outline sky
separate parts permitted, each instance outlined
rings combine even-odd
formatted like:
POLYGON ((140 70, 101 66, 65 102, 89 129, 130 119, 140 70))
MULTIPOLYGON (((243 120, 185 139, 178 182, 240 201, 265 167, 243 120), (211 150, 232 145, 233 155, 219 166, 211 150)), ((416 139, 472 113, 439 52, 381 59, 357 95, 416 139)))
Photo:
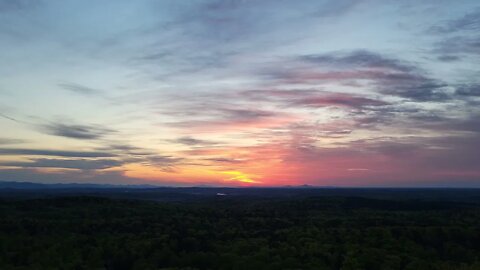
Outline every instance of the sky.
POLYGON ((206 1, 148 0, 0 0, 0 172, 0 181, 23 181, 49 183, 151 184, 169 186, 270 186, 303 185, 353 187, 480 187, 480 2, 476 0, 298 0, 210 0, 206 1))

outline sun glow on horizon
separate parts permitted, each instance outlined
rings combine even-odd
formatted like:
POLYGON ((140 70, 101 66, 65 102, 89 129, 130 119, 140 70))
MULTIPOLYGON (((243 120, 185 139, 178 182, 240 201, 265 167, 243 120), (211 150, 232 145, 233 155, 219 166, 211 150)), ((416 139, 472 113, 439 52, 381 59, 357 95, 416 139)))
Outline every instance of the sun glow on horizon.
POLYGON ((239 171, 224 171, 223 174, 230 175, 231 177, 224 180, 230 182, 232 181, 250 184, 260 184, 261 182, 257 180, 252 179, 259 177, 257 176, 243 173, 239 171))

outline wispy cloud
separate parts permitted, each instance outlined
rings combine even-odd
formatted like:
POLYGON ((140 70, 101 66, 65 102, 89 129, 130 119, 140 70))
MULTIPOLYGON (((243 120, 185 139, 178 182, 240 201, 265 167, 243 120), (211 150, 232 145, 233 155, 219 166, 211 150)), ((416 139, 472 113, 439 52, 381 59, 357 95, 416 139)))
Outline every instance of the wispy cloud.
POLYGON ((330 84, 361 85, 361 87, 373 90, 381 94, 401 97, 413 100, 418 102, 439 101, 449 100, 449 97, 445 90, 448 85, 440 80, 428 76, 428 74, 420 68, 411 63, 390 57, 386 57, 377 53, 361 50, 347 53, 341 53, 337 52, 325 54, 301 56, 291 60, 289 64, 285 64, 283 68, 273 68, 269 71, 263 73, 267 78, 272 79, 280 84, 293 85, 301 85, 316 86, 330 84))
POLYGON ((208 140, 204 140, 198 139, 188 136, 183 136, 174 140, 170 140, 171 142, 185 145, 192 146, 213 145, 218 144, 217 142, 216 142, 208 140))
POLYGON ((64 89, 78 94, 89 95, 100 95, 104 93, 100 90, 89 87, 82 85, 74 83, 60 83, 59 86, 64 89))
POLYGON ((56 168, 67 169, 90 170, 97 170, 110 168, 115 167, 122 165, 122 162, 117 160, 107 159, 92 160, 86 159, 41 159, 34 159, 28 162, 0 162, 0 166, 10 167, 33 168, 56 168))
POLYGON ((456 94, 463 96, 480 97, 480 84, 470 84, 466 85, 463 85, 459 86, 456 90, 456 94))
POLYGON ((344 68, 356 68, 360 67, 365 68, 386 70, 404 72, 416 71, 417 69, 414 65, 402 60, 386 57, 378 53, 365 50, 356 50, 348 53, 336 52, 326 54, 310 55, 306 55, 299 58, 316 64, 344 68))
POLYGON ((89 157, 93 158, 98 157, 113 157, 117 155, 109 152, 91 151, 74 151, 58 150, 36 149, 9 148, 0 148, 0 155, 14 155, 37 156, 46 156, 69 157, 89 157))
POLYGON ((20 139, 6 138, 0 138, 0 145, 4 145, 19 144, 24 143, 25 141, 20 139))
POLYGON ((430 32, 443 34, 456 32, 459 31, 480 31, 480 8, 478 8, 466 14, 461 17, 456 19, 448 20, 439 25, 432 26, 430 29, 430 32))
POLYGON ((335 93, 323 91, 309 90, 249 90, 242 92, 242 95, 246 95, 253 100, 258 99, 266 101, 277 102, 290 106, 310 107, 315 108, 332 106, 356 108, 362 108, 372 106, 381 106, 388 105, 389 103, 378 99, 374 99, 349 93, 335 93))
POLYGON ((70 138, 86 140, 94 140, 116 132, 112 129, 107 128, 97 125, 88 125, 66 124, 62 123, 54 123, 43 125, 42 124, 41 129, 47 133, 52 135, 70 138))

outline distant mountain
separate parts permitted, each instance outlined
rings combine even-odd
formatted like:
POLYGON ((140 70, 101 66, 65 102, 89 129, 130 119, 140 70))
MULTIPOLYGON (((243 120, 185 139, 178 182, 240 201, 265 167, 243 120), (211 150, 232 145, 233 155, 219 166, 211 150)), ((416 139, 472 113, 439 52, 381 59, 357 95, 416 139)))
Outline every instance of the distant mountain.
POLYGON ((306 184, 302 184, 304 185, 285 185, 280 188, 288 188, 301 189, 318 188, 331 188, 327 186, 317 186, 306 184))
POLYGON ((161 186, 149 185, 122 185, 104 184, 82 183, 59 183, 47 184, 27 182, 14 182, 0 181, 0 189, 72 189, 76 188, 80 189, 85 188, 106 189, 119 188, 145 189, 152 188, 158 188, 161 186))

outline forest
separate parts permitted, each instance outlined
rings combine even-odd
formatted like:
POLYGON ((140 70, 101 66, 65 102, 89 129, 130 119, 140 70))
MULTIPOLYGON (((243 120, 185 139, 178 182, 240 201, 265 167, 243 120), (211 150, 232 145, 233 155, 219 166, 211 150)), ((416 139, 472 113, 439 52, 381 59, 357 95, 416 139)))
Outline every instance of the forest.
POLYGON ((415 199, 386 199, 345 196, 262 197, 234 197, 220 196, 180 202, 164 202, 123 198, 109 198, 105 196, 64 195, 39 198, 0 199, 0 269, 199 269, 340 269, 344 270, 449 269, 480 269, 480 204, 475 201, 423 200, 415 199))

